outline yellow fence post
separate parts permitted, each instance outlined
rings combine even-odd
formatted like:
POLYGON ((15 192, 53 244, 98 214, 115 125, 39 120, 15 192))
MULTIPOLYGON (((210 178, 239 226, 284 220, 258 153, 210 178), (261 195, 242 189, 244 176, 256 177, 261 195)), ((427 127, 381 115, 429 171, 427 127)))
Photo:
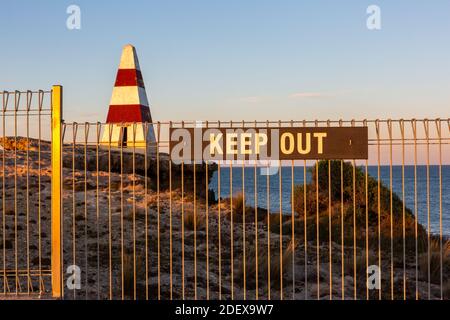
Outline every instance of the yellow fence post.
POLYGON ((62 149, 62 143, 61 134, 63 87, 59 85, 52 86, 51 119, 51 163, 52 167, 51 188, 51 260, 52 282, 52 296, 55 298, 61 298, 62 287, 61 262, 61 207, 62 201, 61 201, 62 149))

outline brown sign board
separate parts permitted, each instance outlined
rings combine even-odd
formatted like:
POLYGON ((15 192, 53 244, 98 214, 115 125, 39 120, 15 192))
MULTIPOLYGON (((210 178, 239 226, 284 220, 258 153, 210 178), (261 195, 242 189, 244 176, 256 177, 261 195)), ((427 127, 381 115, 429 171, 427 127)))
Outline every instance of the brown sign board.
POLYGON ((368 127, 281 127, 279 128, 171 128, 169 145, 172 161, 178 162, 201 161, 242 160, 286 160, 353 159, 368 159, 368 127))

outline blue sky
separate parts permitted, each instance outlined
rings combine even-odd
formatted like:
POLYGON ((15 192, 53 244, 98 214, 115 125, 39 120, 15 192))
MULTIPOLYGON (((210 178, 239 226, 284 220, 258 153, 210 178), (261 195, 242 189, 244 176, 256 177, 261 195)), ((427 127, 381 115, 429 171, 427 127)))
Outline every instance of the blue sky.
POLYGON ((177 1, 27 1, 3 1, 0 12, 0 89, 48 89, 53 84, 62 84, 65 89, 65 120, 70 121, 104 121, 123 44, 132 43, 137 49, 154 120, 256 120, 349 119, 447 117, 450 103, 450 0, 420 1, 363 1, 299 1, 234 0, 226 1, 203 0, 177 1), (366 28, 366 8, 373 3, 381 8, 381 31, 371 31, 366 28), (66 29, 67 8, 71 3, 81 7, 82 30, 66 29))

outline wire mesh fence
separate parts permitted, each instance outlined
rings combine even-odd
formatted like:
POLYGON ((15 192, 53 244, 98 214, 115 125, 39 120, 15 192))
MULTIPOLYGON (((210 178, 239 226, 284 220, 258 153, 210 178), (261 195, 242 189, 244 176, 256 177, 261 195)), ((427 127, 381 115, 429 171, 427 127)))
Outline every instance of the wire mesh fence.
POLYGON ((197 121, 138 123, 61 123, 61 138, 50 143, 51 130, 51 91, 23 92, 2 92, 1 155, 1 289, 3 294, 38 294, 43 296, 53 291, 51 279, 59 283, 63 299, 448 299, 450 292, 450 166, 450 119, 299 121, 197 121), (368 127, 368 159, 263 160, 174 161, 170 152, 170 131, 175 128, 223 128, 244 130, 258 128, 296 128, 302 127, 368 127), (61 146, 61 161, 52 162, 55 145, 61 146), (56 227, 60 233, 54 233, 51 222, 60 217, 56 227), (53 202, 59 196, 62 203, 53 202))
POLYGON ((77 265, 81 273, 79 288, 65 289, 65 298, 136 299, 440 299, 448 296, 450 219, 448 196, 450 180, 448 176, 449 120, 401 120, 250 122, 175 122, 143 124, 143 132, 155 130, 156 142, 140 148, 135 143, 140 124, 120 124, 116 138, 111 134, 104 142, 104 131, 113 132, 111 124, 89 123, 64 123, 64 197, 64 265, 77 265), (173 164, 169 153, 169 132, 171 128, 220 127, 231 128, 322 126, 367 126, 369 130, 369 160, 360 160, 224 161, 173 164))
POLYGON ((4 91, 0 93, 2 99, 0 151, 1 165, 1 214, 0 271, 1 275, 0 290, 3 295, 16 294, 29 294, 33 293, 41 295, 51 292, 50 278, 51 274, 50 257, 50 200, 51 194, 49 189, 50 181, 50 147, 47 141, 50 127, 50 116, 51 106, 50 91, 42 91, 10 92, 4 91))

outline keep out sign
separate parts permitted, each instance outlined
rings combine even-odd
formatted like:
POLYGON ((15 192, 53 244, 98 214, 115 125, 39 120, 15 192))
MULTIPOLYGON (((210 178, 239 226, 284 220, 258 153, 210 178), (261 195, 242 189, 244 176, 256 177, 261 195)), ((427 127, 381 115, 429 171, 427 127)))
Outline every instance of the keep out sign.
POLYGON ((172 161, 177 164, 204 161, 241 160, 292 160, 325 159, 368 159, 368 127, 315 127, 285 128, 171 128, 169 148, 172 161))

